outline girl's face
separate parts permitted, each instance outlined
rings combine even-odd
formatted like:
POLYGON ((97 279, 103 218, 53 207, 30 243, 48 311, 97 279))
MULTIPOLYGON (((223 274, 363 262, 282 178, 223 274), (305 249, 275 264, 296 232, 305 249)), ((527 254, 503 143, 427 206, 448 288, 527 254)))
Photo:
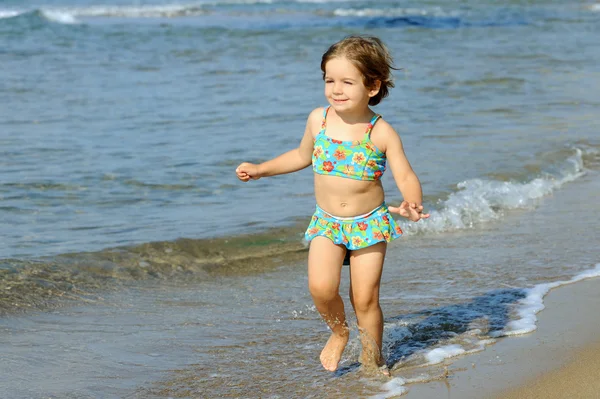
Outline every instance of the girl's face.
POLYGON ((362 73, 345 57, 336 57, 328 61, 325 66, 325 76, 324 80, 325 84, 325 95, 330 105, 338 112, 345 113, 355 111, 361 112, 368 107, 368 103, 370 98, 377 94, 378 89, 370 89, 364 86, 362 73))

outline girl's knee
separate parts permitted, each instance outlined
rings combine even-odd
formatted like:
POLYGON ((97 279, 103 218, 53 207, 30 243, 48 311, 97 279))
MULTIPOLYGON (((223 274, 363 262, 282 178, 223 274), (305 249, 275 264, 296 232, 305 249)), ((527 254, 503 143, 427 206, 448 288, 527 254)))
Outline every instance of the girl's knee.
POLYGON ((351 302, 353 306, 356 313, 369 313, 373 311, 378 311, 379 307, 379 302, 377 297, 371 296, 353 296, 351 302))
POLYGON ((312 282, 309 282, 309 290, 312 297, 317 300, 324 301, 329 301, 335 299, 339 294, 339 287, 335 284, 325 281, 316 281, 312 282))

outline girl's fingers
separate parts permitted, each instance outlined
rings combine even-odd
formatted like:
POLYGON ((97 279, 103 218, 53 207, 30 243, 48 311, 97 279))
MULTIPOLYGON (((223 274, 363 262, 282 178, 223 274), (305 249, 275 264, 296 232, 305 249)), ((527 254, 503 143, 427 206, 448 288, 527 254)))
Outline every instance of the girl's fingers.
POLYGON ((423 213, 423 209, 424 209, 422 205, 417 206, 415 203, 410 203, 404 200, 398 207, 388 206, 388 210, 392 213, 396 213, 401 215, 407 217, 412 220, 416 218, 415 222, 421 219, 426 219, 430 217, 430 213, 423 213))

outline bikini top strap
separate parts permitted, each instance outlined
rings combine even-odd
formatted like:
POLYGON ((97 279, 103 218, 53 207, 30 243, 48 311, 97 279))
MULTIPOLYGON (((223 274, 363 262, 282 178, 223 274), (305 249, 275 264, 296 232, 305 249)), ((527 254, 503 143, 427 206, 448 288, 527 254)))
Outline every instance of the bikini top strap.
POLYGON ((325 120, 329 109, 330 107, 329 105, 323 108, 323 120, 325 120))
POLYGON ((328 107, 324 107, 323 112, 323 119, 322 121, 321 130, 324 130, 326 127, 326 119, 328 111, 330 107, 331 106, 326 106, 328 107))
POLYGON ((376 122, 381 116, 382 115, 376 114, 375 114, 369 123, 366 133, 367 136, 370 137, 371 132, 376 122))

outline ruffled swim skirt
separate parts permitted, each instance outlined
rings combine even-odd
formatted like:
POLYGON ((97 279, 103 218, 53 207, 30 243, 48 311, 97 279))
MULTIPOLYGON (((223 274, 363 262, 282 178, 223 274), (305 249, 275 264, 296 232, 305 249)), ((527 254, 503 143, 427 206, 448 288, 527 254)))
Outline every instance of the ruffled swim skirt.
POLYGON ((401 236, 402 231, 389 212, 385 203, 384 203, 367 214, 354 217, 339 217, 331 215, 326 212, 317 205, 316 210, 305 233, 305 239, 309 242, 314 238, 318 236, 323 236, 329 238, 333 243, 345 245, 348 250, 355 250, 367 247, 383 241, 389 242, 401 236))

